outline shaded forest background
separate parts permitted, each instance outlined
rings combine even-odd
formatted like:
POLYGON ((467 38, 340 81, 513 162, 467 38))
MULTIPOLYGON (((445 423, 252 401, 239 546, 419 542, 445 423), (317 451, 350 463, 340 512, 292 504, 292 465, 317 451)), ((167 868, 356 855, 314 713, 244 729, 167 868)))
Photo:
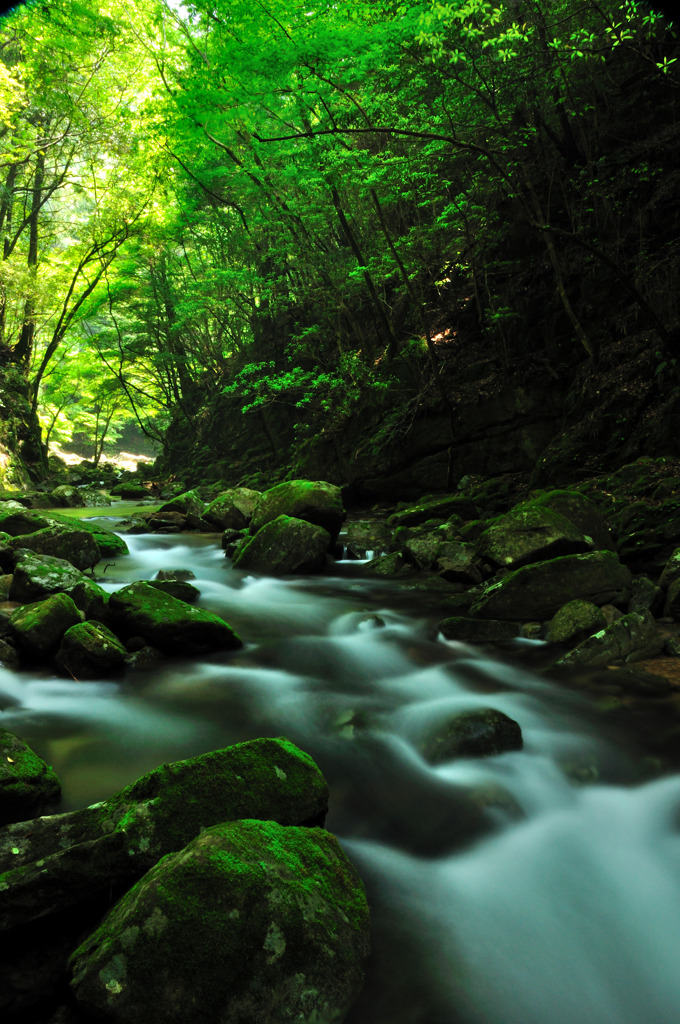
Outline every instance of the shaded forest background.
POLYGON ((531 0, 431 2, 230 0, 172 5, 154 1, 50 0, 18 8, 0 21, 0 473, 5 489, 42 481, 50 471, 50 446, 80 438, 94 460, 134 427, 157 446, 159 476, 265 486, 289 474, 349 483, 358 497, 409 497, 453 487, 464 474, 519 473, 536 484, 561 482, 648 454, 678 454, 680 299, 679 41, 674 27, 658 8, 630 0, 531 0))

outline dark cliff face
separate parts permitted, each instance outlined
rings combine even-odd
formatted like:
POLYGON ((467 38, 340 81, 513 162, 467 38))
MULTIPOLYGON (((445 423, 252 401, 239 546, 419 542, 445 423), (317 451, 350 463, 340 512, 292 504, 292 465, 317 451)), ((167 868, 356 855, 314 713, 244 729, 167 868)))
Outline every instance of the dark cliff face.
POLYGON ((487 477, 516 473, 535 485, 559 485, 587 474, 610 471, 642 455, 680 455, 676 425, 680 414, 680 385, 671 369, 659 371, 660 360, 652 337, 646 332, 624 336, 615 335, 601 346, 598 361, 578 358, 551 363, 539 352, 528 352, 512 366, 480 356, 480 345, 462 345, 445 355, 442 371, 451 408, 446 408, 440 394, 430 388, 424 395, 384 392, 378 400, 359 402, 352 415, 334 424, 317 415, 297 426, 288 409, 274 407, 242 413, 234 396, 218 398, 198 416, 199 434, 193 442, 177 423, 168 434, 171 444, 175 435, 178 442, 158 467, 161 472, 173 472, 193 484, 207 479, 265 487, 288 475, 316 478, 347 485, 358 499, 410 499, 455 488, 462 477, 471 474, 487 477))

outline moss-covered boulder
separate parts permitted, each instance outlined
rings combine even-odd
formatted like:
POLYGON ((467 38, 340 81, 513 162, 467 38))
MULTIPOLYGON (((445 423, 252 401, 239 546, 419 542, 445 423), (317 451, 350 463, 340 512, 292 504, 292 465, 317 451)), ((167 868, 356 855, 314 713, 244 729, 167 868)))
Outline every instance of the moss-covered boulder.
POLYGON ((87 577, 67 589, 67 592, 83 615, 86 620, 93 619, 105 623, 108 618, 108 603, 111 595, 95 582, 87 577))
POLYGON ((207 503, 203 501, 195 490, 189 490, 175 497, 161 505, 158 510, 159 513, 178 513, 184 516, 190 514, 202 517, 207 503))
POLYGON ((67 594, 58 593, 39 601, 24 605, 13 612, 9 621, 9 629, 17 644, 28 657, 42 657, 50 655, 56 651, 66 630, 81 621, 81 614, 72 599, 67 594))
POLYGON ((345 515, 340 488, 324 481, 290 480, 281 483, 266 491, 261 497, 254 510, 250 526, 250 533, 256 533, 263 526, 283 515, 295 518, 324 528, 330 535, 333 542, 337 539, 345 515))
POLYGON ((69 561, 59 557, 38 553, 25 549, 20 549, 16 554, 16 558, 10 591, 10 599, 22 603, 31 602, 58 592, 68 592, 81 583, 90 582, 86 576, 69 561))
POLYGON ((599 607, 591 602, 579 599, 575 599, 562 606, 549 622, 546 628, 546 641, 560 643, 576 643, 605 628, 607 624, 605 616, 599 607))
POLYGON ((420 748, 423 756, 430 764, 436 764, 462 757, 482 757, 494 755, 509 751, 522 749, 523 741, 520 725, 502 712, 492 708, 481 708, 456 713, 421 740, 420 748))
POLYGON ((67 526, 55 523, 27 535, 14 536, 8 543, 15 550, 23 548, 42 554, 46 554, 65 559, 80 570, 91 568, 101 560, 101 551, 94 536, 90 532, 82 530, 73 525, 67 526))
POLYGON ((58 512, 50 511, 48 515, 49 520, 70 528, 76 527, 79 531, 85 531, 94 537, 103 559, 112 559, 129 553, 129 549, 125 541, 111 530, 99 525, 80 520, 75 520, 67 515, 58 512))
POLYGON ((401 554, 396 551, 390 554, 380 555, 371 559, 364 565, 363 569, 364 575, 371 576, 389 578, 410 575, 414 572, 413 567, 407 563, 401 554))
POLYGON ((502 620, 478 619, 461 616, 451 616, 439 622, 438 629, 445 639, 463 642, 480 643, 492 643, 506 641, 521 635, 521 623, 502 620))
POLYGON ((191 607, 187 603, 161 591, 148 582, 136 582, 112 594, 108 604, 108 621, 117 634, 123 637, 141 636, 152 646, 167 653, 193 655, 240 648, 243 642, 228 624, 218 616, 202 609, 191 607))
POLYGON ((310 757, 285 738, 252 740, 183 761, 160 766, 102 803, 75 812, 13 825, 0 831, 0 931, 87 901, 94 895, 139 878, 164 855, 181 849, 204 829, 221 822, 249 818, 289 825, 323 825, 328 803, 328 787, 318 767, 310 757))
POLYGON ((324 565, 331 543, 331 537, 324 528, 304 520, 285 515, 281 515, 264 525, 238 549, 233 561, 234 567, 262 574, 279 575, 317 570, 324 565))
POLYGON ((549 509, 565 518, 579 530, 589 541, 591 547, 597 550, 614 550, 614 541, 607 521, 593 501, 579 491, 569 490, 551 490, 538 495, 532 499, 532 506, 549 509))
POLYGON ((125 500, 141 499, 150 497, 150 491, 143 484, 126 481, 115 484, 111 489, 109 493, 113 496, 119 497, 125 500))
POLYGON ((18 502, 10 500, 0 502, 0 531, 11 536, 15 536, 31 533, 49 526, 49 519, 29 510, 18 502))
POLYGON ((608 602, 625 604, 630 599, 632 576, 629 569, 621 564, 615 554, 609 551, 598 551, 585 554, 568 555, 522 567, 486 587, 471 609, 475 616, 521 621, 536 620, 544 621, 552 617, 567 601, 579 598, 600 605, 608 602))
POLYGON ((260 491, 242 487, 236 487, 223 491, 207 505, 203 513, 203 518, 217 529, 223 531, 227 529, 241 530, 249 525, 255 508, 262 495, 260 491))
POLYGON ((13 733, 0 728, 0 826, 14 822, 26 820, 53 810, 60 796, 61 786, 56 773, 21 739, 13 733))
POLYGON ((86 503, 81 488, 68 484, 63 484, 56 487, 52 492, 53 497, 57 500, 57 503, 63 507, 84 507, 86 503))
POLYGON ((369 910, 361 881, 334 836, 320 829, 287 828, 275 823, 247 820, 211 827, 180 852, 164 858, 126 894, 71 958, 72 988, 79 1008, 89 1015, 124 1024, 203 1024, 207 1021, 235 1024, 250 1022, 329 1022, 341 1020, 360 991, 369 944, 369 910))
POLYGON ((344 541, 349 557, 357 559, 373 558, 389 550, 391 544, 392 532, 384 522, 376 520, 368 520, 364 521, 356 521, 348 524, 344 541))
POLYGON ((617 619, 610 625, 584 640, 576 647, 558 660, 557 665, 564 667, 601 667, 645 660, 658 654, 663 650, 664 640, 651 613, 650 612, 630 613, 617 619))
POLYGON ((467 497, 459 494, 423 500, 417 504, 393 513, 387 520, 389 526, 396 528, 402 526, 416 526, 433 519, 450 519, 453 515, 463 520, 470 520, 478 518, 480 514, 479 504, 467 497))
POLYGON ((105 625, 94 620, 74 624, 64 633, 56 658, 57 665, 63 672, 76 678, 94 678, 114 672, 123 667, 127 653, 125 646, 105 625))
POLYGON ((680 540, 680 501, 676 498, 660 502, 645 500, 619 503, 611 517, 613 531, 616 538, 616 549, 622 561, 634 568, 647 571, 658 566, 658 571, 662 570, 670 553, 680 540))
POLYGON ((477 543, 478 550, 481 557, 497 567, 517 568, 528 563, 541 561, 562 555, 573 554, 592 550, 594 546, 592 538, 587 538, 580 529, 558 512, 550 508, 530 504, 517 507, 498 519, 482 533, 477 543))

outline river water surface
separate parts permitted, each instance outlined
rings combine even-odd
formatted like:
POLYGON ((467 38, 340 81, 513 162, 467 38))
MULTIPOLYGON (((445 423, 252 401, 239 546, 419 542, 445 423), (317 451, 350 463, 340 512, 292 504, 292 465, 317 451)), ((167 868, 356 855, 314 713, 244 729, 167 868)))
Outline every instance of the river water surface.
POLYGON ((347 1019, 350 1024, 676 1024, 680 1016, 680 776, 635 786, 629 754, 600 732, 590 706, 517 661, 503 663, 471 647, 438 640, 425 595, 366 580, 341 563, 334 575, 282 580, 250 577, 231 568, 214 536, 126 536, 132 553, 106 569, 102 584, 110 591, 134 580, 153 578, 159 569, 192 569, 201 592, 200 605, 220 614, 243 636, 244 650, 203 660, 174 660, 152 670, 131 673, 121 682, 70 680, 0 670, 1 723, 26 738, 61 775, 66 810, 101 800, 157 765, 263 735, 286 735, 316 759, 332 789, 327 827, 336 833, 365 881, 373 914, 373 949, 365 991, 347 1019), (424 736, 457 711, 490 706, 520 722, 525 749, 484 759, 464 759, 433 767, 419 753, 424 736))

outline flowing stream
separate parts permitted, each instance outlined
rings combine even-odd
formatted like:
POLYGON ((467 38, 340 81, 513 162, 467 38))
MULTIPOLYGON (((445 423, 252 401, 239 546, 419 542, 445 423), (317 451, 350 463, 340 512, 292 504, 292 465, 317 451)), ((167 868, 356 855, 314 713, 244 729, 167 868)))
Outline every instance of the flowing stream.
POLYGON ((152 579, 159 569, 192 568, 201 592, 200 605, 222 615, 246 641, 244 650, 203 660, 176 660, 118 681, 77 681, 0 670, 1 724, 25 737, 60 773, 67 810, 101 800, 154 766, 262 735, 286 735, 315 758, 330 783, 331 799, 328 822, 364 878, 373 913, 373 949, 365 991, 349 1015, 348 1024, 674 1024, 680 1013, 680 831, 680 776, 634 785, 633 755, 603 733, 591 708, 578 697, 534 673, 527 662, 502 663, 473 648, 437 639, 427 595, 359 578, 350 565, 338 564, 337 575, 284 580, 250 577, 232 569, 213 536, 126 536, 132 554, 106 569, 104 586, 111 591, 135 579, 152 579), (464 759, 433 767, 419 753, 423 737, 457 710, 496 707, 521 723, 525 749, 483 759, 464 759))

